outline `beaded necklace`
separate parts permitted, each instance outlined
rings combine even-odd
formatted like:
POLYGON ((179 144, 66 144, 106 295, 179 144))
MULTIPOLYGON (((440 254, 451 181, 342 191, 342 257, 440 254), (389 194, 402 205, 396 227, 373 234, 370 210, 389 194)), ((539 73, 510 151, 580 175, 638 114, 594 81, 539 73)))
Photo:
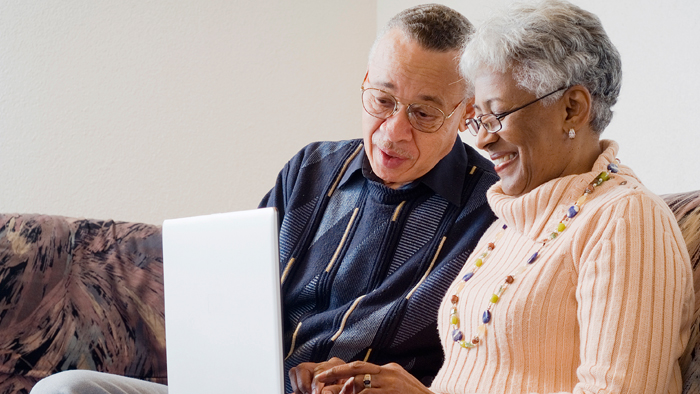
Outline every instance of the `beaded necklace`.
MULTIPOLYGON (((457 294, 461 293, 466 284, 486 261, 498 242, 503 236, 507 228, 505 224, 495 236, 493 241, 488 243, 484 251, 475 258, 472 269, 461 278, 451 298, 450 319, 450 325, 452 329, 452 339, 463 348, 470 349, 478 346, 486 335, 487 325, 491 322, 493 309, 509 286, 533 264, 546 246, 568 228, 569 223, 578 213, 590 194, 594 192, 596 187, 608 180, 610 176, 608 172, 603 171, 585 188, 584 192, 568 210, 552 232, 542 241, 537 251, 527 259, 525 263, 519 267, 512 273, 506 277, 504 281, 489 299, 488 305, 481 318, 481 323, 477 328, 477 334, 469 341, 465 340, 464 335, 460 328, 460 321, 457 309, 459 298, 457 294)), ((618 166, 614 163, 610 163, 607 168, 610 173, 618 173, 618 166)))

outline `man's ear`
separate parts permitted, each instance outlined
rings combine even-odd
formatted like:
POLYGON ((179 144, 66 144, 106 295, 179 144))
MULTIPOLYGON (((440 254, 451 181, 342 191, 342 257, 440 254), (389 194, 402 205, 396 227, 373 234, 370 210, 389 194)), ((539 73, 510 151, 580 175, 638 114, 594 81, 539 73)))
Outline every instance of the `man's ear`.
POLYGON ((464 105, 465 105, 464 110, 460 112, 461 114, 459 125, 459 131, 463 132, 467 128, 466 124, 466 120, 475 116, 474 105, 475 101, 474 97, 469 97, 471 98, 466 99, 464 105))
POLYGON ((564 129, 567 130, 572 128, 578 130, 588 126, 590 118, 592 106, 592 100, 591 95, 587 88, 586 88, 581 85, 575 85, 571 87, 564 93, 563 100, 566 110, 564 129))

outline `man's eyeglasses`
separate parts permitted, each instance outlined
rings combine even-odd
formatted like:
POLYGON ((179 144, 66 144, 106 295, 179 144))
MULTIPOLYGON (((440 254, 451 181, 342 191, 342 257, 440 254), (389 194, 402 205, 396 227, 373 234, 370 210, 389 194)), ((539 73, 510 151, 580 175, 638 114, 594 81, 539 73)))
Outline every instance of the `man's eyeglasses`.
MULTIPOLYGON (((450 114, 446 116, 443 111, 438 108, 428 104, 416 103, 409 104, 406 108, 406 112, 410 123, 416 130, 426 133, 433 133, 439 130, 446 120, 452 116, 456 110, 465 100, 461 100, 455 107, 450 114)), ((373 88, 366 88, 362 85, 362 102, 364 110, 371 116, 381 119, 386 119, 397 113, 401 104, 396 97, 389 93, 379 89, 373 88)))
POLYGON ((465 121, 468 129, 473 136, 477 136, 482 125, 486 131, 490 133, 498 133, 502 128, 501 120, 508 115, 513 113, 549 96, 555 93, 568 88, 569 87, 565 86, 536 99, 526 104, 506 112, 498 114, 484 114, 474 118, 470 118, 465 121))

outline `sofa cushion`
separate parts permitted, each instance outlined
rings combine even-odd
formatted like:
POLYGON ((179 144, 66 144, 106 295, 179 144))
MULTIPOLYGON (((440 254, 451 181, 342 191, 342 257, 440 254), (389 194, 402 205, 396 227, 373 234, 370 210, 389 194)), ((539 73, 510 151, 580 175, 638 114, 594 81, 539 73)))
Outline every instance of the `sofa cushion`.
POLYGON ((0 393, 26 393, 37 380, 56 372, 69 369, 89 369, 167 383, 165 349, 161 230, 158 226, 133 223, 76 219, 44 215, 0 215, 0 393))
POLYGON ((675 215, 689 251, 694 276, 695 300, 694 321, 692 325, 689 343, 680 361, 683 374, 683 393, 700 393, 700 275, 700 190, 686 193, 662 195, 662 197, 669 206, 675 215))

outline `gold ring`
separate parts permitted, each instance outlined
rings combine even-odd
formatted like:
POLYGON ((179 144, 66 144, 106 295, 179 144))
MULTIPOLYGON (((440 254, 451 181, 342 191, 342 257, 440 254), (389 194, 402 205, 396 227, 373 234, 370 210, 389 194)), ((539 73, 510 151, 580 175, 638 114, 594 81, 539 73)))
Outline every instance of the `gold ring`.
POLYGON ((371 388, 371 376, 370 374, 366 374, 365 373, 363 382, 365 388, 371 388))

